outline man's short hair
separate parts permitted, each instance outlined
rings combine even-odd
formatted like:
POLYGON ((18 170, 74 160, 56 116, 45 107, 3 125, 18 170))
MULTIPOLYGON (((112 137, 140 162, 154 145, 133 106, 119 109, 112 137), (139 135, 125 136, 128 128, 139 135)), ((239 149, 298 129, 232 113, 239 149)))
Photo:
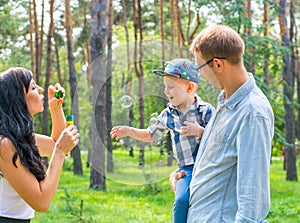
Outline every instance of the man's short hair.
POLYGON ((190 50, 194 53, 201 53, 201 57, 206 60, 208 60, 215 57, 226 58, 227 61, 233 65, 241 63, 244 52, 245 47, 244 42, 238 33, 228 26, 224 25, 216 25, 204 29, 197 35, 190 46, 190 50))

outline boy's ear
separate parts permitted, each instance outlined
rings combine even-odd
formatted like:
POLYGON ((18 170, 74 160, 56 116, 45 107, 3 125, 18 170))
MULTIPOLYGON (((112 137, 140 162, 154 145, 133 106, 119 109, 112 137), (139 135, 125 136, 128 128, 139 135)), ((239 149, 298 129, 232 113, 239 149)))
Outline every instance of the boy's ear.
POLYGON ((192 82, 188 82, 187 87, 187 93, 191 93, 194 92, 195 86, 192 82))

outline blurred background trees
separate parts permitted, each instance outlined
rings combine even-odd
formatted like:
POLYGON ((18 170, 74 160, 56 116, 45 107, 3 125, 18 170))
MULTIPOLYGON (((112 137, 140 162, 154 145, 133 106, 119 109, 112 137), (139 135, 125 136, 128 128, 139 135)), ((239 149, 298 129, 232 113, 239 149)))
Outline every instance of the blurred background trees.
MULTIPOLYGON (((152 69, 162 69, 165 62, 177 57, 193 58, 187 48, 197 33, 207 26, 220 23, 230 25, 242 36, 246 45, 244 60, 247 70, 253 73, 258 84, 270 100, 275 116, 275 134, 273 142, 273 156, 284 154, 286 175, 287 180, 297 181, 296 155, 299 151, 298 144, 300 137, 300 92, 299 35, 298 31, 300 2, 293 0, 280 0, 276 1, 264 0, 201 0, 197 1, 185 0, 131 0, 107 1, 67 0, 63 1, 47 0, 0 0, 0 65, 1 71, 17 65, 31 69, 38 84, 45 88, 59 81, 67 91, 64 109, 66 114, 75 114, 75 124, 79 126, 81 137, 80 146, 71 153, 74 163, 73 167, 74 174, 82 174, 80 151, 89 153, 88 163, 91 167, 90 187, 105 190, 106 174, 114 172, 114 149, 120 146, 126 146, 130 156, 138 155, 138 164, 142 166, 145 162, 145 144, 130 143, 128 139, 124 139, 124 145, 112 142, 108 134, 112 125, 127 124, 142 128, 147 127, 152 114, 161 111, 167 102, 164 97, 157 79, 152 79, 152 69), (122 96, 127 96, 134 102, 126 109, 122 109, 122 96)), ((37 132, 49 133, 51 128, 47 104, 45 104, 45 112, 34 118, 37 132)), ((199 90, 199 95, 213 104, 218 93, 213 91, 203 83, 199 90)), ((159 147, 162 154, 167 154, 170 166, 172 159, 168 137, 159 147)))

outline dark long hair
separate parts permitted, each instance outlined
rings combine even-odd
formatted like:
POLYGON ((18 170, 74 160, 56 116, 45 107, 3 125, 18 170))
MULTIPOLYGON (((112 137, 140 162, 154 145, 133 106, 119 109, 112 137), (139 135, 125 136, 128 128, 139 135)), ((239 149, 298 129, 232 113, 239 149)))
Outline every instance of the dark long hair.
POLYGON ((1 138, 0 143, 3 138, 9 138, 14 145, 16 149, 12 159, 14 166, 17 167, 16 162, 17 158, 20 158, 22 165, 28 168, 38 181, 45 179, 45 168, 42 162, 42 160, 35 142, 33 130, 33 120, 31 115, 28 110, 25 95, 29 90, 30 83, 32 79, 32 74, 29 70, 22 68, 12 68, 0 73, 0 134, 1 138))

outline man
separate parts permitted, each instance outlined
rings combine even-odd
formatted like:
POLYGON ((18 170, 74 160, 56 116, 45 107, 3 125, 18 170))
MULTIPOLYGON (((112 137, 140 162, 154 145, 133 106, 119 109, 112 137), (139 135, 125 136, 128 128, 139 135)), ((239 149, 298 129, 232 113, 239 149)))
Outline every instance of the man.
MULTIPOLYGON (((236 32, 228 26, 218 25, 205 29, 197 35, 190 47, 195 56, 199 74, 207 79, 215 89, 223 89, 218 99, 218 105, 215 112, 204 131, 195 164, 190 187, 190 206, 188 212, 188 223, 198 222, 218 223, 229 222, 262 222, 268 213, 270 205, 269 169, 271 153, 271 143, 274 132, 274 115, 271 107, 266 97, 256 85, 253 75, 247 72, 243 64, 244 42, 236 32)), ((171 182, 177 177, 172 177, 171 182)))

